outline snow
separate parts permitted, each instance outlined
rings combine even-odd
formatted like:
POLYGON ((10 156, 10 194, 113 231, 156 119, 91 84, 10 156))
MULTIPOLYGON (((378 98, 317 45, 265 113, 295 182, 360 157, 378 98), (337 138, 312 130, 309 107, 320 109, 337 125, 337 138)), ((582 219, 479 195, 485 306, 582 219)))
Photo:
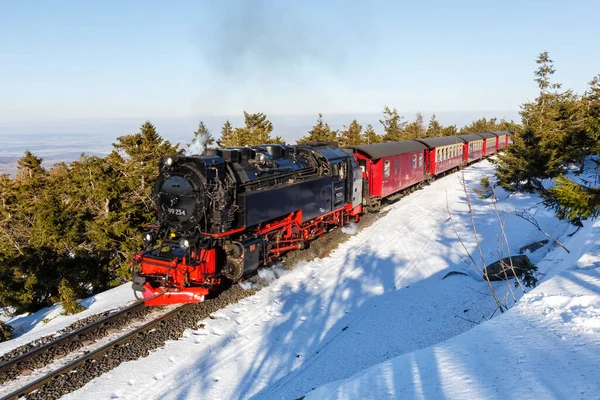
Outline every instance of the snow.
POLYGON ((80 319, 106 311, 116 309, 133 303, 135 299, 130 282, 109 290, 79 301, 79 303, 88 309, 80 313, 73 315, 63 315, 63 307, 58 303, 50 307, 44 308, 33 314, 24 314, 11 317, 2 316, 2 320, 15 328, 15 333, 18 337, 12 340, 0 343, 0 354, 3 354, 15 348, 45 336, 51 335, 65 328, 80 319))
POLYGON ((578 261, 574 264, 564 260, 553 260, 554 266, 571 266, 526 295, 508 312, 440 344, 399 356, 378 364, 348 378, 325 385, 308 394, 305 400, 320 399, 362 398, 385 399, 410 398, 476 398, 497 399, 521 396, 528 398, 557 398, 582 399, 599 398, 600 388, 597 367, 600 362, 600 239, 600 221, 590 224, 568 243, 578 250, 578 261))
MULTIPOLYGON (((551 243, 527 255, 540 269, 542 284, 525 294, 501 281, 492 285, 509 310, 502 314, 497 310, 486 283, 478 277, 482 265, 458 173, 443 178, 386 208, 387 214, 360 232, 353 225, 344 228, 348 239, 325 258, 299 264, 291 271, 278 267, 260 269, 261 289, 254 295, 217 312, 198 329, 187 329, 181 339, 171 342, 144 358, 123 364, 63 398, 182 399, 296 399, 307 394, 307 399, 338 398, 512 398, 517 397, 592 398, 600 393, 596 370, 599 361, 600 305, 600 277, 599 222, 590 221, 571 238, 574 227, 556 220, 551 212, 544 209, 538 197, 528 194, 511 194, 496 188, 498 215, 494 212, 492 200, 470 196, 485 264, 517 252, 521 247, 548 237, 509 211, 526 209, 535 216, 543 230, 564 242, 570 253, 551 243), (478 266, 467 266, 464 261, 468 256, 457 238, 457 232, 478 266), (499 227, 499 218, 506 224, 507 244, 499 227), (451 271, 463 273, 446 276, 451 271)), ((464 179, 469 190, 478 186, 482 177, 494 174, 493 165, 486 160, 464 170, 464 179)))

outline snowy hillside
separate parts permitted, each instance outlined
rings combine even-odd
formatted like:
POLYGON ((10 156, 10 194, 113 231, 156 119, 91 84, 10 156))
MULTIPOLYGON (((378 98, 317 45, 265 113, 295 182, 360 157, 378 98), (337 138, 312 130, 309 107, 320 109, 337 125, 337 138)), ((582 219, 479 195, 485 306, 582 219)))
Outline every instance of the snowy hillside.
MULTIPOLYGON (((465 253, 453 230, 447 207, 447 203, 459 234, 471 252, 476 249, 464 193, 455 174, 444 178, 390 206, 388 214, 341 245, 326 258, 300 264, 292 271, 275 270, 281 276, 255 295, 222 310, 206 321, 202 329, 185 331, 184 337, 143 359, 123 364, 64 399, 94 398, 229 399, 297 399, 319 386, 349 378, 368 368, 433 347, 460 335, 493 316, 492 320, 481 325, 480 329, 489 329, 516 314, 512 311, 499 316, 486 284, 474 278, 475 273, 461 260, 465 253), (442 279, 449 271, 462 271, 469 275, 456 275, 442 279)), ((476 224, 483 243, 483 253, 488 263, 499 259, 499 250, 505 256, 497 217, 490 206, 491 200, 473 198, 476 224)), ((521 219, 508 215, 506 222, 511 254, 517 254, 520 247, 545 238, 543 234, 521 219)), ((539 199, 528 195, 513 195, 507 198, 506 193, 499 193, 499 212, 536 206, 539 199)), ((543 229, 559 238, 574 230, 566 224, 557 222, 550 213, 540 209, 535 216, 543 229)), ((563 249, 552 247, 544 247, 528 255, 535 264, 548 257, 546 270, 567 257, 563 249)), ((481 177, 493 174, 493 167, 486 161, 464 170, 468 188, 478 187, 481 177)), ((513 306, 514 301, 506 283, 498 282, 493 285, 507 306, 513 306)), ((497 351, 482 344, 476 359, 491 363, 497 351)), ((520 336, 525 337, 523 332, 501 331, 501 343, 520 336)), ((364 390, 349 398, 380 398, 364 390)), ((336 389, 327 386, 310 395, 315 398, 336 389)), ((386 377, 380 381, 386 395, 392 382, 386 377)), ((429 362, 424 368, 435 370, 438 364, 429 362)), ((509 357, 507 345, 497 346, 509 357)), ((527 299, 536 299, 537 288, 527 299)), ((536 308, 541 304, 524 303, 536 308)))
MULTIPOLYGON (((482 177, 493 175, 493 166, 487 160, 464 170, 464 178, 473 202, 474 216, 486 264, 508 255, 497 217, 506 218, 506 232, 511 254, 518 254, 520 247, 548 238, 529 223, 505 212, 527 209, 545 231, 564 242, 570 253, 559 247, 547 245, 527 255, 540 268, 542 284, 515 303, 523 293, 503 282, 493 283, 498 295, 510 310, 500 315, 486 285, 464 261, 466 254, 457 233, 477 262, 479 257, 459 173, 445 177, 388 207, 387 214, 357 234, 348 228, 348 240, 323 259, 301 263, 291 271, 278 268, 261 270, 261 275, 273 281, 255 295, 219 311, 198 330, 187 330, 182 338, 140 360, 125 363, 63 399, 129 399, 296 399, 307 394, 307 399, 336 398, 511 398, 515 397, 594 398, 600 389, 593 367, 598 364, 600 323, 600 248, 600 223, 589 223, 571 238, 566 235, 575 229, 558 221, 540 205, 537 196, 498 192, 497 216, 489 199, 478 199, 471 189, 478 188, 482 177), (467 274, 446 276, 451 270, 467 274)), ((59 305, 30 316, 13 317, 10 322, 24 334, 17 339, 0 345, 0 353, 32 339, 62 328, 77 318, 61 316, 59 305)), ((134 300, 129 283, 84 301, 90 308, 85 315, 124 305, 134 300)))
POLYGON ((559 252, 543 263, 544 267, 567 268, 557 276, 543 283, 535 290, 525 295, 515 307, 504 314, 446 342, 397 357, 376 365, 349 378, 325 385, 307 395, 305 400, 322 399, 477 398, 484 399, 529 398, 578 399, 600 399, 600 381, 598 373, 600 362, 600 221, 589 224, 566 244, 574 255, 565 258, 559 252))

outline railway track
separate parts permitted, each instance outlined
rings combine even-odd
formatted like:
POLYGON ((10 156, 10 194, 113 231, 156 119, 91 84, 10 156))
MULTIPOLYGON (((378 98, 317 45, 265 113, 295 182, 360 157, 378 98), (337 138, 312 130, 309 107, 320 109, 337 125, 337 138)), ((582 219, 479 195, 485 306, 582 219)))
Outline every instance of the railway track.
MULTIPOLYGON (((202 303, 184 304, 168 311, 162 310, 158 316, 116 337, 112 337, 100 346, 87 343, 85 337, 79 338, 82 332, 95 329, 91 326, 86 326, 61 338, 1 364, 0 377, 3 382, 3 388, 0 392, 0 400, 11 399, 57 399, 84 386, 87 382, 109 371, 124 362, 134 360, 148 355, 151 351, 161 347, 169 340, 175 340, 181 337, 185 329, 197 327, 199 321, 207 318, 216 311, 255 293, 255 289, 245 290, 236 285, 220 293, 218 297, 206 300, 202 303), (82 354, 67 361, 63 358, 55 363, 47 362, 43 374, 37 373, 36 377, 22 376, 23 365, 35 365, 34 359, 38 359, 50 349, 55 348, 58 341, 65 343, 73 343, 75 348, 83 350, 82 354)), ((140 310, 148 310, 137 303, 119 312, 123 318, 140 310)), ((89 325, 103 325, 104 319, 89 325)))
POLYGON ((29 375, 33 370, 41 368, 53 362, 54 360, 85 346, 85 344, 94 341, 108 334, 133 318, 139 317, 144 315, 146 310, 143 302, 138 302, 73 331, 60 336, 54 340, 38 346, 31 349, 22 354, 16 356, 11 359, 0 363, 0 384, 13 380, 22 375, 29 375))
MULTIPOLYGON (((60 337, 54 341, 35 348, 6 362, 0 363, 0 384, 9 383, 11 389, 0 390, 0 400, 24 398, 31 399, 55 399, 83 387, 86 383, 116 367, 123 362, 134 360, 147 355, 153 350, 162 347, 166 341, 179 339, 186 328, 193 328, 216 311, 255 293, 256 289, 245 290, 236 285, 222 292, 215 298, 206 300, 202 303, 184 305, 165 313, 163 308, 161 315, 115 338, 115 331, 119 330, 119 320, 128 320, 149 312, 142 302, 133 305, 60 337), (100 331, 106 336, 112 334, 110 340, 97 340, 100 331), (66 361, 65 353, 71 353, 71 359, 66 361), (35 370, 34 374, 23 376, 23 372, 27 373, 35 370), (73 357, 77 350, 83 354, 73 357), (45 366, 42 372, 40 366, 45 366)), ((304 258, 310 259, 320 256, 321 251, 336 247, 336 235, 332 235, 324 241, 303 252, 302 257, 295 257, 290 260, 292 264, 304 258)), ((372 223, 375 219, 368 218, 360 222, 372 223)))
MULTIPOLYGON (((80 380, 74 379, 73 373, 80 369, 87 370, 97 362, 112 355, 116 348, 128 346, 133 340, 147 334, 161 325, 165 325, 181 312, 193 306, 191 303, 170 311, 163 315, 134 329, 123 335, 75 359, 45 375, 6 395, 1 399, 38 398, 48 399, 57 398, 86 384, 80 380)), ((138 303, 121 313, 121 317, 139 309, 140 305, 138 303)), ((19 357, 19 359, 27 359, 29 353, 19 357)), ((94 329, 92 326, 85 326, 82 330, 94 329)), ((20 362, 16 360, 11 360, 13 364, 20 362)), ((65 338, 62 340, 77 340, 70 338, 65 338)), ((74 336, 77 337, 77 332, 73 332, 74 336)), ((38 352, 44 350, 36 348, 38 352)), ((141 308, 145 307, 142 301, 141 308)))

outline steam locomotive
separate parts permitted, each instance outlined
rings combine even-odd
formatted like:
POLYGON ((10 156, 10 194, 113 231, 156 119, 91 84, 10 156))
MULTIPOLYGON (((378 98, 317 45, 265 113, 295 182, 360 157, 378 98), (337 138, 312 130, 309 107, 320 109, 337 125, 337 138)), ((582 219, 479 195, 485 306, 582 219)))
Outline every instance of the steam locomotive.
POLYGON ((273 144, 249 147, 232 147, 224 149, 209 149, 201 156, 174 155, 160 160, 158 177, 152 194, 159 222, 143 235, 144 249, 133 257, 133 290, 141 293, 147 305, 162 305, 202 301, 213 289, 221 287, 223 281, 236 282, 289 251, 305 248, 315 238, 325 235, 331 228, 348 224, 353 219, 357 222, 364 209, 378 209, 384 199, 395 199, 435 178, 487 157, 511 144, 512 130, 400 141, 339 148, 337 143, 317 143, 288 146, 273 144))
POLYGON ((344 226, 354 217, 357 221, 362 211, 362 173, 351 153, 343 150, 334 143, 317 143, 309 145, 284 146, 275 144, 259 146, 207 150, 203 156, 172 156, 161 159, 159 163, 159 175, 154 188, 153 197, 160 223, 144 234, 144 250, 134 257, 133 289, 142 293, 147 305, 160 305, 202 301, 212 288, 221 284, 224 278, 235 282, 289 251, 303 248, 312 240, 323 235, 333 226, 344 226))

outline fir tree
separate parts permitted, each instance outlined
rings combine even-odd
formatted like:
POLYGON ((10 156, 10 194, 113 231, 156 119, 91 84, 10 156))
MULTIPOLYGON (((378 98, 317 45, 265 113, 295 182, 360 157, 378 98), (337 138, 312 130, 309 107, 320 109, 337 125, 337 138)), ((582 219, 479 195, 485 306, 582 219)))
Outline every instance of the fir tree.
POLYGON ((351 146, 358 145, 363 143, 363 138, 361 133, 362 131, 362 125, 359 124, 355 118, 348 127, 340 132, 339 142, 341 146, 351 146))
POLYGON ((433 114, 429 122, 428 128, 426 133, 427 137, 435 137, 442 136, 443 134, 443 129, 442 125, 438 122, 435 114, 433 114))
POLYGON ((442 130, 442 136, 453 136, 458 135, 458 129, 457 131, 456 125, 449 125, 451 126, 444 127, 442 130))
POLYGON ((27 150, 22 158, 19 159, 17 163, 17 180, 30 179, 38 179, 43 176, 46 172, 42 166, 42 159, 37 157, 29 151, 27 150))
POLYGON ((208 129, 205 125, 203 121, 200 121, 198 128, 194 133, 194 137, 191 143, 188 144, 186 153, 192 154, 196 154, 200 155, 204 153, 204 151, 215 143, 215 140, 208 129))
POLYGON ((270 134, 273 130, 273 126, 264 113, 257 113, 251 114, 244 111, 245 128, 241 128, 240 134, 243 139, 241 145, 246 145, 250 146, 271 143, 272 141, 270 134))
POLYGON ((366 128, 363 134, 363 143, 370 144, 377 143, 381 142, 381 136, 376 133, 373 127, 369 124, 366 128))
POLYGON ((10 340, 13 338, 14 331, 13 327, 1 321, 0 322, 0 342, 2 342, 10 340))
POLYGON ((585 128, 588 138, 588 142, 590 146, 590 150, 595 154, 600 155, 600 75, 596 75, 589 83, 589 88, 584 96, 583 100, 586 117, 585 128))
POLYGON ((276 137, 270 140, 270 143, 277 144, 285 145, 286 143, 284 139, 280 136, 276 136, 276 137))
MULTIPOLYGON (((573 128, 570 132, 569 145, 564 149, 569 153, 580 163, 580 171, 583 171, 585 157, 591 154, 600 155, 600 149, 600 86, 599 77, 595 76, 589 83, 590 87, 578 104, 572 102, 568 104, 572 107, 571 113, 578 116, 572 120, 583 121, 582 124, 569 125, 573 128)), ((577 226, 582 226, 582 221, 589 218, 596 218, 600 213, 600 188, 577 183, 570 180, 563 174, 554 179, 556 184, 544 194, 544 204, 555 211, 558 218, 568 221, 577 226)))
POLYGON ((384 134, 382 138, 383 141, 397 141, 402 140, 405 138, 407 122, 402 120, 404 118, 400 116, 395 108, 392 110, 386 106, 383 111, 384 117, 379 121, 383 126, 384 130, 384 134))
POLYGON ((532 191, 542 188, 540 178, 546 174, 546 156, 540 147, 541 138, 535 134, 534 129, 528 128, 521 134, 513 138, 513 144, 505 149, 504 153, 498 153, 497 157, 497 161, 491 160, 497 164, 496 175, 498 178, 498 183, 504 188, 509 191, 520 190, 532 191))
POLYGON ((75 290, 73 289, 66 279, 61 279, 58 290, 59 291, 60 301, 66 315, 70 315, 78 313, 86 309, 82 305, 77 302, 77 298, 75 290))
POLYGON ((309 134, 296 141, 299 143, 304 143, 327 142, 332 142, 336 141, 337 132, 331 130, 328 124, 323 122, 323 116, 319 112, 317 122, 308 133, 309 134))
POLYGON ((426 129, 424 125, 422 113, 418 112, 416 116, 414 121, 406 125, 404 139, 415 139, 422 138, 426 136, 426 129))
POLYGON ((238 141, 234 134, 234 129, 232 125, 229 120, 226 120, 221 130, 221 136, 217 143, 219 147, 235 146, 238 141))
POLYGON ((559 84, 551 83, 551 76, 555 71, 547 52, 540 54, 536 62, 539 66, 535 73, 537 83, 540 91, 538 97, 532 102, 522 105, 521 115, 524 122, 524 132, 518 134, 514 145, 509 147, 505 153, 498 155, 498 173, 499 183, 505 188, 515 190, 522 188, 526 190, 541 190, 541 179, 554 177, 560 174, 570 156, 564 150, 568 132, 571 128, 569 112, 564 113, 560 111, 569 108, 568 103, 573 95, 569 92, 558 93, 559 84))
POLYGON ((544 197, 544 204, 555 211, 558 218, 568 221, 574 225, 581 227, 583 223, 580 221, 590 218, 594 218, 600 215, 600 188, 596 187, 589 187, 575 183, 564 176, 565 175, 561 175, 555 179, 556 185, 548 190, 544 197))

